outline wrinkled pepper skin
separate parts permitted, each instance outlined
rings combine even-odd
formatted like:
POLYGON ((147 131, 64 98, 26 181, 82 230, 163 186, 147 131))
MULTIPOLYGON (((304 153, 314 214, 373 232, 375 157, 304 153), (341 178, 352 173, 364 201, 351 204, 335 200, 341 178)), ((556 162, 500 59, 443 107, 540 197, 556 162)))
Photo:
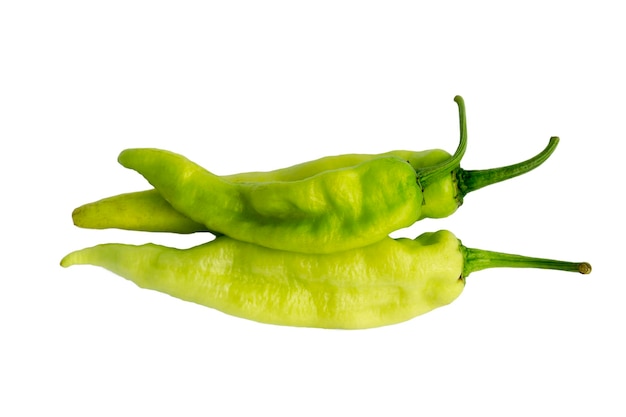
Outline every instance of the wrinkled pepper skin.
POLYGON ((348 169, 326 171, 301 181, 261 183, 231 183, 177 154, 159 149, 127 149, 120 154, 119 161, 123 166, 136 170, 144 176, 176 210, 211 230, 242 241, 253 243, 275 249, 309 253, 330 253, 368 245, 383 238, 393 231, 408 227, 417 221, 421 214, 423 195, 415 171, 408 162, 396 157, 383 157, 367 161, 348 169))
POLYGON ((387 238, 370 246, 340 253, 317 255, 278 251, 239 241, 223 236, 203 245, 183 250, 150 244, 139 246, 116 244, 104 244, 72 253, 62 261, 62 265, 89 264, 103 267, 133 282, 142 288, 156 290, 184 300, 210 307, 231 315, 260 322, 283 325, 346 329, 358 329, 382 326, 402 322, 451 302, 463 291, 464 283, 461 278, 463 260, 458 241, 451 233, 427 234, 415 240, 387 238))
MULTIPOLYGON (((235 183, 252 182, 272 182, 276 181, 287 182, 304 180, 326 171, 351 168, 366 162, 383 157, 395 157, 408 162, 413 168, 418 173, 427 168, 431 168, 450 160, 454 156, 443 150, 437 149, 419 151, 395 150, 378 154, 348 154, 326 157, 285 168, 267 172, 252 172, 223 176, 227 180, 235 183)), ((456 183, 456 172, 452 169, 449 174, 443 175, 422 188, 423 202, 418 220, 426 218, 442 218, 447 217, 454 213, 463 202, 456 183)), ((467 140, 462 137, 461 142, 467 140)), ((465 146, 462 142, 461 147, 465 146)))
POLYGON ((587 273, 591 271, 589 264, 566 262, 512 255, 467 248, 450 232, 444 230, 433 233, 425 233, 413 240, 385 238, 371 245, 343 252, 318 255, 275 250, 221 236, 208 243, 188 249, 177 249, 151 244, 139 246, 120 244, 104 244, 70 253, 60 262, 63 267, 80 264, 100 266, 133 282, 142 288, 159 291, 177 298, 213 308, 231 315, 264 323, 289 326, 343 329, 364 329, 400 323, 450 303, 458 297, 464 289, 466 277, 472 272, 494 267, 542 268, 587 273))
MULTIPOLYGON (((210 231, 204 224, 196 222, 173 208, 156 189, 117 195, 86 204, 75 209, 72 215, 75 226, 93 229, 113 228, 154 232, 166 232, 183 234, 210 231)), ((232 183, 243 183, 247 182, 264 183, 279 181, 289 182, 304 180, 325 171, 348 168, 373 159, 386 156, 395 156, 409 162, 414 169, 418 170, 444 162, 452 156, 444 150, 433 149, 419 152, 398 150, 379 154, 352 154, 331 156, 281 169, 265 172, 250 172, 221 176, 225 180, 232 183)), ((459 207, 458 194, 454 176, 450 174, 431 184, 423 190, 423 203, 418 221, 424 218, 438 218, 447 217, 459 207)))
MULTIPOLYGON (((510 166, 483 170, 462 170, 460 163, 466 149, 467 137, 464 102, 458 95, 455 99, 459 108, 460 130, 460 143, 453 156, 442 150, 432 150, 419 152, 398 150, 380 154, 351 154, 326 157, 270 172, 251 172, 218 177, 208 172, 214 177, 200 194, 214 193, 213 197, 204 200, 225 201, 218 194, 227 188, 215 184, 241 185, 248 190, 255 185, 268 191, 277 183, 290 183, 307 187, 318 181, 316 177, 330 171, 342 171, 344 179, 350 178, 358 170, 380 158, 395 158, 408 162, 415 172, 421 194, 421 206, 414 216, 416 221, 426 218, 442 218, 452 215, 463 202, 464 196, 468 193, 486 186, 516 177, 532 170, 546 161, 558 144, 558 138, 553 137, 546 148, 533 158, 510 166)), ((188 171, 196 171, 199 167, 181 157, 176 160, 169 155, 160 155, 154 150, 130 150, 121 154, 119 160, 125 166, 140 171, 153 185, 159 183, 155 190, 123 194, 87 204, 75 209, 72 215, 74 224, 80 227, 96 229, 109 228, 161 232, 190 233, 209 230, 215 234, 230 234, 229 230, 214 228, 221 219, 207 220, 203 213, 192 213, 184 200, 171 201, 170 187, 189 186, 185 179, 188 171), (162 159, 136 165, 137 154, 143 152, 155 154, 162 159), (177 177, 161 179, 160 171, 177 177), (173 162, 174 166, 157 165, 173 162), (183 159, 190 166, 184 167, 183 159)), ((314 198, 320 201, 320 193, 326 193, 325 199, 332 205, 332 193, 344 193, 354 181, 343 184, 334 180, 334 188, 318 189, 314 198)), ((389 181, 379 181, 368 184, 361 180, 360 185, 373 189, 378 186, 396 187, 389 181)), ((318 218, 315 222, 319 231, 336 230, 318 218)), ((374 212, 382 208, 353 206, 352 211, 367 210, 374 212)), ((351 228, 350 220, 346 217, 346 223, 336 222, 335 227, 351 228)), ((206 209, 211 213, 223 218, 233 214, 206 209)), ((237 205, 243 209, 247 201, 233 201, 230 205, 237 205)), ((291 204, 291 195, 286 195, 283 207, 291 204)), ((277 223, 273 218, 264 218, 263 224, 277 223)), ((360 233, 364 235, 378 232, 374 230, 363 229, 360 233)), ((380 211, 379 215, 393 219, 393 214, 380 211)), ((411 226, 409 222, 394 222, 401 227, 411 226)), ((314 245, 324 252, 324 241, 314 245)), ((294 217, 303 217, 309 214, 292 212, 294 217)), ((338 246, 337 250, 353 247, 348 241, 344 247, 338 246)), ((291 250, 311 250, 307 248, 295 247, 291 250)), ((191 187, 194 193, 203 187, 191 187)), ((407 201, 408 206, 415 205, 414 201, 407 201)), ((250 240, 240 234, 238 239, 250 240)), ((397 180, 401 183, 405 178, 401 176, 397 180)), ((285 184, 274 186, 285 189, 285 184)), ((194 196, 188 194, 187 201, 194 196)), ((276 197, 273 204, 279 204, 276 197)), ((289 217, 285 211, 283 218, 289 217)), ((258 243, 264 242, 249 240, 258 243)))
MULTIPOLYGON (((394 156, 381 156, 344 168, 326 170, 300 180, 263 182, 231 182, 212 173, 181 155, 164 150, 146 148, 123 150, 117 159, 120 164, 141 174, 175 210, 197 223, 201 223, 209 230, 243 241, 274 249, 307 253, 331 253, 369 245, 385 237, 391 232, 410 226, 421 218, 424 199, 423 191, 430 184, 455 173, 466 150, 467 138, 464 101, 458 95, 455 99, 459 108, 461 139, 456 153, 442 163, 416 171, 407 160, 394 156)), ((460 205, 455 202, 454 209, 460 205)))
MULTIPOLYGON (((351 168, 362 163, 383 157, 395 157, 407 161, 413 168, 418 173, 424 169, 437 166, 451 159, 452 155, 444 150, 438 149, 420 151, 396 150, 378 154, 348 154, 324 157, 319 159, 268 172, 250 172, 224 176, 223 178, 234 183, 252 182, 263 183, 278 181, 287 182, 304 180, 326 171, 351 168)), ((423 202, 418 220, 426 218, 442 218, 447 217, 454 213, 462 203, 462 198, 456 185, 456 174, 453 170, 447 175, 443 175, 422 189, 423 202)))

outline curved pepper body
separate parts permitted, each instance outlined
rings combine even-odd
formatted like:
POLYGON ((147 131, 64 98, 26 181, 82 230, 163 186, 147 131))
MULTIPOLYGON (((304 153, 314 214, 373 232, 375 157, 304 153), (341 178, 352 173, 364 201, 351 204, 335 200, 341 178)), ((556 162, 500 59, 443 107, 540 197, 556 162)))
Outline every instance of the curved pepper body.
MULTIPOLYGON (((467 193, 526 173, 541 165, 552 153, 558 143, 558 137, 552 137, 547 147, 533 158, 509 166, 476 171, 463 170, 459 165, 467 144, 467 133, 463 100, 457 96, 461 132, 459 146, 452 156, 440 150, 418 152, 394 151, 378 155, 352 154, 324 158, 267 173, 257 172, 218 177, 209 172, 201 182, 211 189, 190 185, 189 179, 192 175, 197 177, 202 168, 181 157, 172 158, 163 153, 155 160, 135 156, 139 153, 155 155, 156 150, 131 150, 123 152, 119 159, 123 165, 137 170, 156 186, 157 190, 126 194, 106 199, 80 207, 73 212, 75 225, 88 228, 103 228, 114 227, 123 229, 190 233, 196 231, 207 231, 229 234, 243 240, 266 244, 263 240, 250 240, 247 232, 261 224, 263 233, 276 231, 269 224, 280 225, 274 216, 280 219, 308 219, 298 228, 293 221, 288 229, 294 231, 318 231, 302 246, 268 245, 282 249, 327 251, 324 245, 341 237, 341 229, 354 229, 355 214, 364 220, 363 227, 355 232, 361 244, 372 243, 379 235, 380 222, 368 214, 387 217, 385 229, 389 232, 411 225, 408 219, 438 218, 447 217, 456 211, 467 193), (393 159, 405 161, 404 168, 411 166, 421 195, 417 200, 413 200, 414 190, 405 195, 397 194, 386 203, 376 197, 384 193, 378 187, 384 187, 391 191, 404 189, 408 172, 401 172, 397 178, 381 173, 380 178, 358 179, 350 177, 356 172, 363 172, 365 166, 376 166, 375 160, 393 159), (253 219, 247 222, 241 233, 229 233, 226 223, 240 215, 246 209, 253 219), (341 213, 325 218, 317 210, 337 204, 348 213, 343 219, 341 213), (203 200, 208 206, 186 203, 203 200), (184 196, 178 190, 180 186, 190 193, 184 196), (279 196, 278 189, 291 191, 279 196), (233 185, 241 185, 241 192, 236 191, 233 185), (310 197, 310 203, 301 199, 306 195, 310 197), (398 200, 403 200, 404 207, 397 206, 398 200), (337 192, 346 193, 341 196, 330 195, 337 192), (330 185, 325 192, 322 183, 330 185), (305 209, 298 215, 296 208, 305 209), (372 232, 371 240, 364 238, 372 232), (419 209, 411 211, 417 203, 419 209)), ((337 245, 334 250, 342 250, 354 246, 348 241, 345 245, 337 245)))
POLYGON ((175 210, 155 189, 144 191, 125 193, 86 204, 75 209, 71 215, 75 226, 92 229, 100 229, 117 228, 127 230, 133 230, 153 232, 169 232, 186 234, 204 231, 208 231, 205 225, 196 222, 175 210))
POLYGON ((119 159, 121 164, 142 174, 176 210, 211 230, 245 241, 275 249, 315 253, 328 253, 367 245, 379 240, 395 230, 410 226, 420 217, 422 205, 422 192, 414 169, 407 162, 396 157, 381 157, 367 161, 350 168, 326 171, 299 181, 256 183, 233 183, 213 174, 178 154, 156 149, 131 149, 121 152, 119 159))
MULTIPOLYGON (((191 219, 173 208, 156 189, 121 194, 86 204, 74 210, 72 217, 76 226, 93 229, 113 228, 154 232, 189 233, 208 231, 207 226, 191 219)), ((450 158, 451 154, 442 150, 435 149, 418 152, 399 150, 378 154, 351 154, 331 156, 268 172, 249 172, 220 176, 231 183, 264 183, 280 181, 290 182, 303 180, 326 171, 349 168, 372 159, 388 156, 394 156, 407 161, 416 170, 441 163, 450 158)), ((458 208, 454 174, 441 178, 424 189, 423 194, 424 199, 419 219, 447 217, 458 208)))
POLYGON ((181 299, 214 308, 228 314, 265 323, 294 326, 351 329, 371 328, 402 322, 452 302, 464 289, 464 280, 460 278, 463 270, 463 257, 458 240, 450 232, 442 231, 434 233, 426 233, 414 240, 385 238, 372 245, 344 252, 321 255, 305 254, 274 250, 238 241, 224 236, 202 245, 189 249, 177 249, 150 244, 139 246, 116 244, 104 244, 74 252, 63 259, 62 265, 89 264, 103 267, 135 283, 143 288, 159 291, 181 299))

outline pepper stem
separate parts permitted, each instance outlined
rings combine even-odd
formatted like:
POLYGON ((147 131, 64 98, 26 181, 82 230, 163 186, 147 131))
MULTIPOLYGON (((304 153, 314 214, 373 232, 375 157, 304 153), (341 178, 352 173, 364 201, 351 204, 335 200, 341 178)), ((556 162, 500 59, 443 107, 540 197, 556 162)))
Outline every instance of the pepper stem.
POLYGON ((590 264, 586 262, 570 262, 523 256, 470 248, 461 246, 461 250, 464 258, 463 279, 473 272, 491 268, 531 268, 557 270, 572 272, 578 272, 582 274, 589 274, 592 269, 590 264))
POLYGON ((441 163, 425 169, 418 171, 418 180, 420 185, 424 188, 431 183, 443 175, 448 174, 459 168, 461 159, 462 159, 465 153, 467 145, 467 131, 465 105, 462 97, 457 94, 454 99, 458 106, 459 112, 460 134, 460 141, 456 151, 449 159, 441 163))
POLYGON ((546 148, 534 157, 522 162, 508 166, 483 170, 464 170, 460 167, 457 172, 457 183, 460 195, 463 197, 468 193, 492 184, 507 180, 526 173, 536 168, 546 161, 556 148, 559 141, 559 137, 551 137, 546 148))

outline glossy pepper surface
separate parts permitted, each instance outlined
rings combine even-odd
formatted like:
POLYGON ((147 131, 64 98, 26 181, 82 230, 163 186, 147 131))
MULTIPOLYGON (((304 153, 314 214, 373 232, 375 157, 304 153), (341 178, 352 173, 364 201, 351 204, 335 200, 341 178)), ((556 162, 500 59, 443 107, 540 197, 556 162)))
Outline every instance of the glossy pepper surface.
POLYGON ((174 153, 158 150, 140 149, 123 151, 119 158, 124 166, 132 167, 143 174, 175 209, 212 230, 237 239, 276 249, 313 253, 328 253, 364 246, 379 240, 391 232, 412 225, 419 217, 423 200, 415 171, 407 162, 396 157, 384 157, 370 160, 349 169, 328 171, 301 181, 262 183, 229 183, 174 153))
MULTIPOLYGON (((103 199, 76 208, 72 214, 73 222, 80 227, 94 229, 116 228, 120 229, 156 232, 189 233, 210 231, 206 226, 191 219, 173 208, 156 189, 121 194, 103 199)), ((419 170, 442 163, 452 156, 444 150, 434 149, 419 152, 398 150, 379 154, 347 154, 327 157, 268 172, 250 172, 221 176, 225 180, 232 183, 261 183, 301 181, 326 171, 350 168, 361 163, 380 157, 397 157, 409 162, 414 169, 419 170)), ((421 218, 445 217, 458 206, 455 196, 457 192, 452 185, 453 181, 446 181, 445 179, 422 190, 426 201, 423 205, 421 218)))
MULTIPOLYGON (((482 171, 464 171, 458 166, 466 148, 467 136, 463 100, 458 97, 461 131, 461 141, 455 154, 441 162, 417 170, 402 157, 387 154, 371 158, 364 155, 350 155, 337 160, 364 161, 346 168, 329 169, 308 177, 310 167, 293 169, 304 179, 289 181, 274 181, 260 182, 230 181, 215 175, 180 155, 157 149, 130 149, 121 153, 119 160, 122 165, 139 171, 160 193, 148 192, 115 197, 77 209, 74 214, 75 223, 89 228, 83 218, 101 219, 110 226, 111 213, 120 213, 117 218, 127 217, 124 229, 163 231, 169 219, 174 226, 185 232, 194 231, 194 225, 201 224, 202 228, 242 240, 277 249, 316 253, 334 252, 371 244, 394 231, 408 226, 425 217, 444 217, 456 211, 466 193, 531 170, 545 161, 558 143, 558 138, 552 138, 547 148, 534 158, 512 166, 482 171), (139 224, 147 217, 153 227, 142 229, 139 224), (127 204, 130 197, 144 204, 127 204), (171 204, 172 209, 162 202, 161 197, 171 204)), ((441 151, 423 154, 423 160, 434 155, 441 157, 441 151)), ((96 228, 108 227, 97 220, 89 224, 96 228)), ((342 165, 336 160, 321 165, 336 167, 342 165)), ((402 156, 417 158, 405 152, 402 156)))
POLYGON ((465 285, 465 278, 472 272, 494 267, 542 268, 587 273, 592 269, 588 264, 556 261, 467 248, 449 231, 426 233, 413 240, 385 238, 369 246, 343 252, 319 255, 273 250, 223 236, 205 244, 189 249, 178 249, 150 244, 139 246, 119 244, 106 244, 80 250, 67 255, 60 263, 65 267, 78 264, 89 264, 103 267, 135 283, 140 287, 159 291, 181 299, 214 308, 228 314, 265 323, 295 326, 348 329, 359 329, 383 326, 402 322, 452 302, 460 295, 465 285))

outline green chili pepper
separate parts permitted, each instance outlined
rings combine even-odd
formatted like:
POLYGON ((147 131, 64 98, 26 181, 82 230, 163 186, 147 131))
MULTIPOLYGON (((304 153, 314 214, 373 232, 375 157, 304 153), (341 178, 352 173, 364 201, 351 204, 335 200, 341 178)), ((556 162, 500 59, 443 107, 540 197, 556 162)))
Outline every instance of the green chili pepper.
MULTIPOLYGON (((102 229, 113 228, 153 232, 190 233, 208 231, 207 227, 178 212, 165 200, 156 189, 121 194, 83 205, 75 209, 72 214, 75 226, 92 229, 102 229)), ((223 176, 221 178, 233 183, 262 183, 280 181, 300 181, 326 171, 352 167, 360 163, 384 156, 396 156, 408 161, 416 169, 421 169, 441 163, 452 157, 446 151, 436 149, 418 152, 397 150, 381 154, 351 154, 331 156, 268 172, 249 172, 223 176)), ((433 203, 422 205, 422 217, 432 218, 444 211, 433 203)), ((441 187, 431 186, 423 192, 428 200, 435 202, 442 200, 436 193, 442 194, 441 187)))
MULTIPOLYGON (((266 183, 303 181, 327 171, 353 169, 358 165, 383 157, 395 157, 408 161, 420 176, 425 177, 429 170, 438 169, 445 174, 433 177, 429 183, 426 179, 421 181, 423 201, 416 219, 448 217, 463 203, 463 197, 468 193, 492 184, 521 175, 534 169, 547 160, 558 144, 558 138, 553 137, 543 151, 529 160, 509 166, 485 170, 462 170, 459 165, 465 151, 467 140, 464 102, 458 95, 455 100, 459 106, 459 112, 461 135, 459 146, 454 156, 442 150, 437 149, 418 152, 399 150, 378 154, 351 154, 326 157, 270 172, 251 172, 222 176, 221 179, 229 183, 266 183), (441 165, 445 165, 450 172, 445 172, 441 165)), ((76 226, 94 229, 112 228, 158 232, 191 233, 212 230, 204 220, 192 219, 169 204, 158 191, 153 189, 110 197, 78 207, 71 215, 76 226)))
POLYGON ((104 229, 113 228, 138 231, 159 232, 168 232, 184 234, 209 231, 204 225, 194 221, 174 209, 155 189, 128 193, 107 198, 91 203, 86 204, 75 209, 72 214, 74 224, 79 227, 91 229, 104 229))
POLYGON ((274 250, 223 236, 205 244, 188 249, 177 249, 151 244, 139 246, 119 244, 106 244, 80 250, 67 255, 60 263, 65 267, 78 264, 101 266, 133 282, 142 288, 150 289, 216 309, 228 314, 265 323, 294 326, 351 329, 371 328, 402 322, 452 302, 460 295, 465 285, 465 278, 472 272, 495 267, 538 268, 590 273, 592 267, 587 263, 564 262, 467 248, 449 231, 426 233, 413 240, 404 238, 396 239, 386 238, 369 246, 338 253, 319 255, 274 250))
POLYGON ((239 240, 258 244, 270 248, 310 253, 328 253, 368 245, 386 236, 391 232, 411 225, 418 219, 422 203, 422 196, 415 170, 406 162, 396 157, 384 157, 365 162, 350 169, 327 171, 302 181, 286 182, 233 184, 225 181, 182 157, 171 152, 149 149, 125 150, 120 156, 120 162, 141 172, 175 209, 210 229, 239 240))
MULTIPOLYGON (((114 197, 79 208, 73 213, 76 225, 95 228, 118 227, 134 230, 179 231, 211 230, 242 240, 277 249, 325 253, 348 249, 373 243, 391 232, 408 226, 425 217, 437 218, 450 215, 462 204, 463 196, 469 192, 532 170, 545 161, 555 149, 559 138, 552 138, 544 151, 527 161, 506 167, 480 171, 466 171, 458 167, 468 142, 463 100, 457 96, 461 130, 460 144, 454 155, 437 164, 431 162, 442 157, 443 151, 429 151, 422 153, 403 151, 379 155, 352 155, 328 158, 323 164, 305 164, 293 169, 293 178, 304 178, 292 181, 245 182, 241 176, 239 181, 228 181, 209 172, 180 155, 156 149, 130 149, 121 153, 119 163, 143 174, 159 192, 150 191, 114 197), (429 159, 432 165, 416 170, 404 161, 408 158, 416 165, 429 159), (336 168, 309 176, 313 165, 336 168), (173 209, 162 202, 162 197, 173 205, 173 209)), ((272 178, 286 178, 290 170, 282 170, 272 178)))

